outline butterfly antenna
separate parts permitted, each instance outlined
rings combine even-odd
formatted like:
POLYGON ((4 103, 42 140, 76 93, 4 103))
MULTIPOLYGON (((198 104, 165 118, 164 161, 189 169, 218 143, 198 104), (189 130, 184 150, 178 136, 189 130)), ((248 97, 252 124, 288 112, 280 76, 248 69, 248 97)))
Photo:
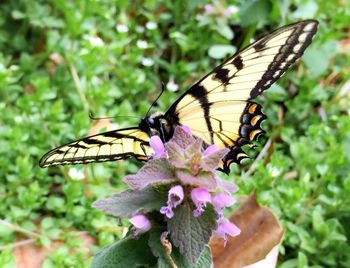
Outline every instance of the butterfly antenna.
POLYGON ((112 119, 120 117, 125 117, 132 118, 141 119, 140 117, 134 116, 126 116, 122 115, 118 116, 102 117, 95 117, 91 111, 89 111, 88 114, 89 118, 92 120, 110 119, 112 119))
POLYGON ((162 85, 160 94, 157 96, 157 97, 153 102, 148 110, 146 114, 146 118, 148 116, 152 108, 157 102, 160 97, 161 97, 165 90, 165 85, 162 81, 161 83, 162 85))

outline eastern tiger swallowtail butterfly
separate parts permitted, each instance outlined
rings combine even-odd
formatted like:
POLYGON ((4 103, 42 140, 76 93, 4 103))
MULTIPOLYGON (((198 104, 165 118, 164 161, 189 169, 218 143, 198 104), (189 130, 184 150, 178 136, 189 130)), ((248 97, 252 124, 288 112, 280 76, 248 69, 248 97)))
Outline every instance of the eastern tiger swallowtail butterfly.
POLYGON ((213 70, 197 82, 176 100, 164 114, 156 114, 143 118, 137 127, 126 128, 106 132, 74 141, 54 149, 44 155, 40 161, 40 167, 57 165, 109 161, 134 157, 139 160, 147 160, 152 153, 149 143, 150 136, 158 134, 165 143, 172 137, 176 125, 185 125, 191 128, 193 135, 203 139, 206 145, 215 144, 220 148, 226 147, 231 150, 222 161, 221 170, 228 173, 233 162, 238 163, 247 156, 242 149, 243 145, 250 144, 264 132, 261 128, 261 123, 265 118, 260 105, 252 101, 284 74, 290 65, 300 58, 306 48, 310 43, 317 30, 318 21, 313 20, 306 20, 282 27, 266 35, 234 55, 213 70))

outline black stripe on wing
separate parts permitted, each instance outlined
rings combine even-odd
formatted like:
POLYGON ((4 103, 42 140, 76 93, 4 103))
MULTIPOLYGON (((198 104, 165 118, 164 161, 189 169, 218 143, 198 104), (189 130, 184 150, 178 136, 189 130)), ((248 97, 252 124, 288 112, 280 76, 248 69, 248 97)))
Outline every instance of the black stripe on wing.
POLYGON ((146 133, 135 127, 136 128, 129 128, 111 131, 95 135, 71 142, 54 149, 45 154, 41 159, 39 163, 40 167, 45 167, 54 165, 77 164, 82 163, 111 161, 129 158, 130 157, 134 157, 140 160, 147 160, 147 150, 149 150, 148 136, 146 133))
MULTIPOLYGON (((282 27, 266 35, 242 50, 238 52, 198 81, 189 89, 180 96, 171 106, 165 114, 169 117, 174 117, 176 122, 177 116, 177 112, 183 108, 179 105, 184 98, 188 95, 196 96, 198 101, 215 90, 219 87, 226 91, 226 86, 232 85, 232 91, 240 87, 234 87, 242 82, 234 82, 240 77, 244 77, 251 78, 246 74, 240 74, 240 71, 244 72, 248 68, 255 72, 262 72, 262 76, 256 75, 257 80, 251 87, 246 89, 250 93, 246 96, 242 96, 239 100, 245 100, 255 98, 280 78, 289 67, 293 63, 302 56, 303 52, 310 43, 317 30, 318 21, 314 20, 306 20, 282 27), (219 83, 213 88, 209 86, 206 79, 219 81, 219 83), (256 66, 256 60, 266 57, 267 62, 260 62, 262 66, 256 66), (288 33, 285 41, 281 44, 277 42, 282 39, 284 33, 288 33), (272 54, 265 54, 270 49, 272 50, 272 54), (274 47, 280 47, 277 51, 273 50, 274 47)), ((253 82, 252 79, 244 83, 253 82)))

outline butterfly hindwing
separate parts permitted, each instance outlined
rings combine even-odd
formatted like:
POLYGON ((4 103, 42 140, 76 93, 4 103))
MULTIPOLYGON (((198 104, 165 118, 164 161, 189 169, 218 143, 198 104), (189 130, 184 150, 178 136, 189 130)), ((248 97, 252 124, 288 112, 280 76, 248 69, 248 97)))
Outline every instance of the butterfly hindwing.
POLYGON ((149 135, 138 128, 134 128, 129 128, 111 131, 106 132, 78 140, 72 142, 54 149, 43 156, 40 162, 40 167, 45 167, 53 165, 74 164, 82 163, 111 161, 114 160, 125 159, 133 156, 140 160, 147 160, 147 156, 152 154, 151 148, 149 146, 149 135))
POLYGON ((238 162, 246 156, 240 147, 256 139, 263 131, 260 126, 265 117, 261 111, 261 106, 250 101, 259 95, 281 77, 291 64, 300 58, 306 48, 311 42, 316 31, 318 22, 313 20, 307 20, 282 27, 258 40, 227 60, 200 80, 181 96, 170 108, 166 114, 179 124, 189 126, 195 135, 201 138, 208 144, 216 144, 221 148, 225 147, 231 150, 224 160, 221 168, 228 173, 231 162, 238 162))

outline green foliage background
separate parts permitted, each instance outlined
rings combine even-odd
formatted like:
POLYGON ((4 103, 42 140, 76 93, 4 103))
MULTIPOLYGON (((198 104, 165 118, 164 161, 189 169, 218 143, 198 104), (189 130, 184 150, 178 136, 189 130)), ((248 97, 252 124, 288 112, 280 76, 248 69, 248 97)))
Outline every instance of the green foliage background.
MULTIPOLYGON (((19 240, 35 239, 36 243, 46 248, 56 240, 65 242, 46 257, 43 267, 89 267, 91 253, 121 236, 121 230, 116 221, 91 208, 92 201, 112 194, 124 187, 120 181, 124 174, 137 171, 138 163, 123 161, 85 166, 39 169, 38 162, 41 156, 50 149, 73 139, 85 136, 94 123, 88 119, 88 109, 98 115, 122 115, 143 116, 159 92, 163 81, 171 89, 177 86, 183 91, 227 56, 251 39, 285 24, 303 19, 314 18, 320 21, 319 33, 301 61, 260 98, 268 118, 264 125, 267 135, 250 154, 254 157, 228 176, 240 186, 240 194, 246 194, 256 188, 260 202, 272 208, 280 219, 285 229, 285 236, 279 259, 279 267, 350 267, 350 120, 349 43, 350 1, 299 0, 221 1, 213 3, 201 1, 114 1, 15 0, 0 2, 0 197, 0 267, 16 267, 12 251, 19 240), (76 234, 82 231, 97 239, 97 245, 90 249, 79 246, 79 239, 76 234), (261 159, 254 161, 255 154, 264 146, 267 150, 261 159), (213 13, 205 12, 205 4, 215 5, 213 13), (234 6, 232 15, 224 14, 229 6, 234 6), (83 171, 85 179, 77 179, 83 171)), ((168 91, 161 98, 158 109, 164 111, 180 93, 168 91)), ((116 128, 136 124, 137 120, 126 118, 116 118, 116 128)))

